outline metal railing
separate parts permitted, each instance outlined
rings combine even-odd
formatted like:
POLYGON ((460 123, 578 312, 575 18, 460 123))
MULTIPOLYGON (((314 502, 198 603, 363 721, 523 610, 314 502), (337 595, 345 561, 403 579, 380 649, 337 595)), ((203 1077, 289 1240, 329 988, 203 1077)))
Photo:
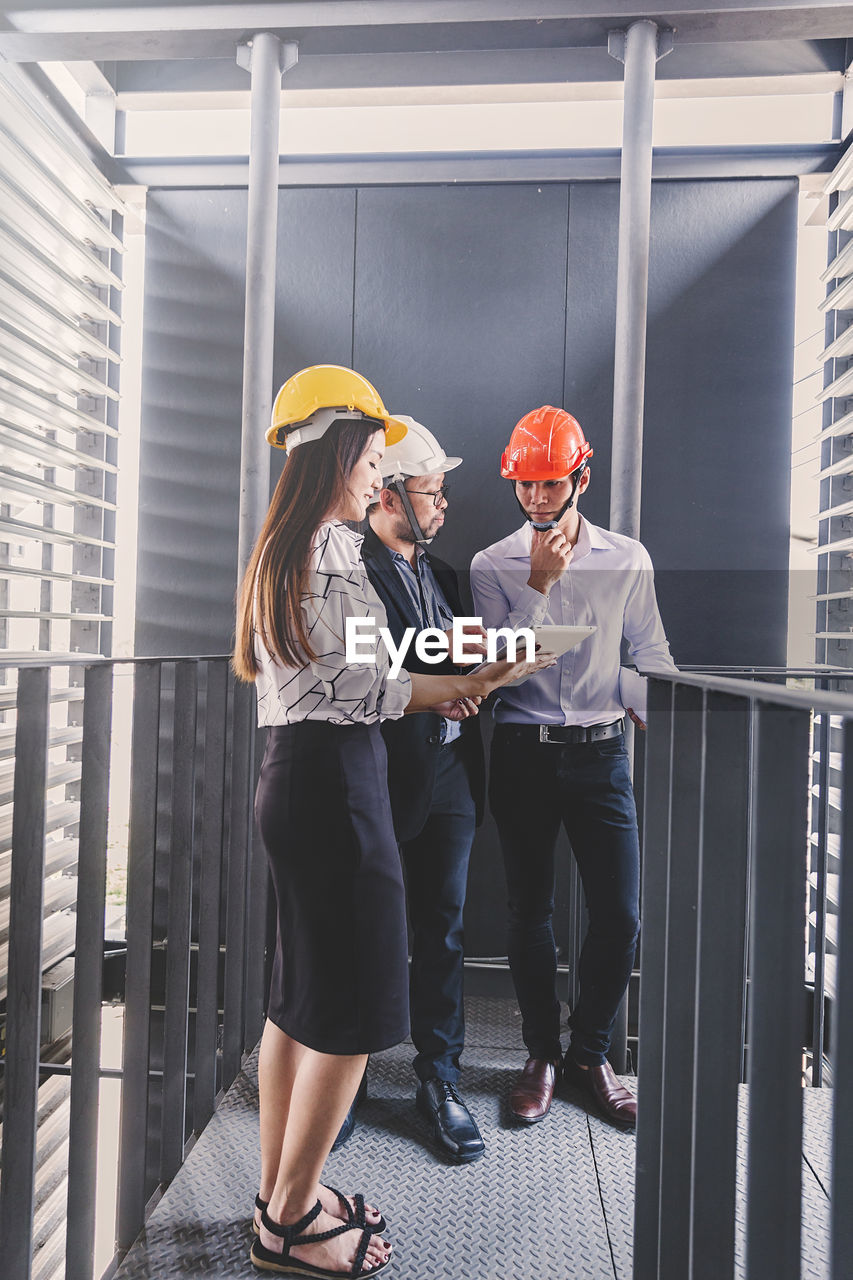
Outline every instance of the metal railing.
POLYGON ((32 1273, 38 1083, 46 1074, 71 1071, 65 1280, 91 1280, 93 1272, 99 1083, 102 1076, 121 1075, 122 1087, 115 1258, 121 1257, 141 1231, 147 1214, 177 1170, 260 1035, 262 1018, 266 900, 266 866, 251 854, 255 691, 235 683, 225 656, 167 659, 79 660, 71 680, 84 684, 79 802, 72 829, 79 839, 72 1050, 70 1066, 39 1063, 39 1035, 51 668, 68 668, 69 658, 17 666, 15 755, 0 1217, 4 1274, 27 1280, 32 1273), (128 933, 122 1070, 102 1068, 100 1039, 113 692, 117 669, 133 678, 126 916, 128 933))
MULTIPOLYGON (((640 1055, 634 1255, 634 1280, 725 1280, 735 1274, 738 1125, 739 1098, 745 1055, 748 1105, 745 1263, 748 1280, 795 1280, 800 1274, 804 1060, 807 1046, 823 1060, 823 985, 813 996, 820 1009, 819 1040, 814 1043, 815 1019, 808 1016, 806 976, 807 897, 812 799, 825 802, 830 768, 839 773, 837 853, 839 875, 836 970, 830 1045, 833 1071, 832 1280, 849 1277, 853 1245, 853 1144, 853 882, 842 881, 853 843, 853 696, 685 673, 651 682, 645 766, 643 901, 640 1002, 640 1055), (838 724, 839 743, 829 743, 831 719, 838 724), (819 771, 817 787, 812 779, 816 754, 819 771), (839 749, 832 763, 828 746, 839 749)), ((823 940, 826 936, 825 858, 822 883, 823 940)))

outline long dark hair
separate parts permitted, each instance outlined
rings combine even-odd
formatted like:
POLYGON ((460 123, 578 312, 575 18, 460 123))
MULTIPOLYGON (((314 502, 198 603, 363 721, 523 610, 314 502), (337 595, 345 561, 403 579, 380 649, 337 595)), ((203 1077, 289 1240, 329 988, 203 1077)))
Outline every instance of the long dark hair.
POLYGON ((298 445, 288 455, 238 594, 236 640, 232 663, 236 676, 248 682, 254 681, 260 669, 255 653, 254 636, 257 630, 266 649, 285 665, 300 666, 317 657, 310 645, 301 604, 313 538, 318 527, 346 500, 348 478, 375 433, 383 424, 372 419, 337 419, 319 439, 298 445))

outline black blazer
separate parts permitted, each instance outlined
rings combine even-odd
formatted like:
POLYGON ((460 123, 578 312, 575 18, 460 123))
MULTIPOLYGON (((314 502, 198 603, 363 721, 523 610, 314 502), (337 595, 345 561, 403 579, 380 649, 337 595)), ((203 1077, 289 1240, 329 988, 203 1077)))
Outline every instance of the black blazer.
MULTIPOLYGON (((437 713, 423 712, 383 721, 382 730, 388 753, 388 782, 396 836, 400 842, 412 839, 420 832, 428 815, 432 797, 440 742, 441 717, 437 713)), ((362 547, 362 555, 369 578, 386 610, 387 624, 395 643, 399 643, 407 626, 420 628, 421 623, 389 550, 369 526, 362 547)), ((485 771, 483 750, 478 716, 461 722, 461 747, 475 805, 478 826, 482 820, 485 794, 485 771)), ((451 566, 427 552, 431 567, 454 616, 463 614, 456 573, 451 566)), ((429 674, 457 672, 449 658, 440 664, 424 664, 416 657, 413 645, 406 655, 405 667, 408 671, 429 674)))

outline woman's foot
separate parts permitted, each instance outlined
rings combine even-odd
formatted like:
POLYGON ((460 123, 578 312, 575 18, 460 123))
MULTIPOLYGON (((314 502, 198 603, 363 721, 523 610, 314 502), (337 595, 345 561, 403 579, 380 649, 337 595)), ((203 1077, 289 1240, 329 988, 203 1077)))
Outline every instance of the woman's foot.
MULTIPOLYGON (((310 1263, 313 1267, 349 1275, 361 1241, 362 1233, 356 1226, 349 1230, 334 1235, 331 1239, 291 1245, 290 1258, 301 1262, 310 1263)), ((393 1246, 379 1235, 371 1235, 360 1270, 365 1271, 378 1269, 388 1261, 393 1246)), ((341 1226, 341 1220, 337 1216, 323 1210, 299 1233, 301 1237, 308 1237, 335 1230, 341 1226)), ((260 1243, 267 1252, 279 1254, 283 1252, 283 1239, 268 1230, 262 1222, 260 1229, 260 1243)))
MULTIPOLYGON (((346 1210, 337 1193, 330 1188, 320 1184, 318 1192, 318 1197, 325 1211, 331 1216, 336 1218, 340 1221, 351 1221, 356 1208, 354 1197, 344 1197, 350 1209, 350 1215, 346 1210)), ((384 1222, 381 1228, 379 1224, 383 1222, 381 1212, 374 1207, 364 1203, 365 1222, 368 1227, 376 1227, 380 1230, 384 1229, 384 1222)), ((267 1202, 257 1197, 254 1213, 254 1224, 256 1232, 260 1229, 262 1211, 267 1202)))

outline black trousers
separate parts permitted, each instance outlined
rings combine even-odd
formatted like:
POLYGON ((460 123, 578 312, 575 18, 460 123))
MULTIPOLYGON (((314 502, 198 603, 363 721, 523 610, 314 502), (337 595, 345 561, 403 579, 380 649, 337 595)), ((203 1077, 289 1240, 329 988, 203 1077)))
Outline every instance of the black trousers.
POLYGON ((417 1053, 413 1065, 421 1081, 434 1077, 453 1082, 459 1078, 460 1057, 464 1044, 463 972, 464 956, 463 919, 470 852, 475 830, 475 807, 462 752, 461 739, 440 748, 431 807, 424 825, 418 835, 400 846, 406 870, 408 910, 413 934, 410 988, 411 1034, 417 1053))
POLYGON ((556 952, 552 923, 554 907, 555 847, 561 823, 566 829, 584 889, 590 923, 580 956, 578 1002, 571 1015, 571 1052, 579 1062, 591 1065, 602 1063, 609 1047, 613 1025, 632 970, 639 928, 639 846, 635 805, 623 735, 597 743, 557 745, 540 743, 531 727, 506 724, 496 726, 491 753, 490 804, 498 826, 506 872, 509 901, 508 956, 522 1016, 522 1034, 530 1056, 554 1060, 560 1057, 560 1007, 556 984, 556 952))

